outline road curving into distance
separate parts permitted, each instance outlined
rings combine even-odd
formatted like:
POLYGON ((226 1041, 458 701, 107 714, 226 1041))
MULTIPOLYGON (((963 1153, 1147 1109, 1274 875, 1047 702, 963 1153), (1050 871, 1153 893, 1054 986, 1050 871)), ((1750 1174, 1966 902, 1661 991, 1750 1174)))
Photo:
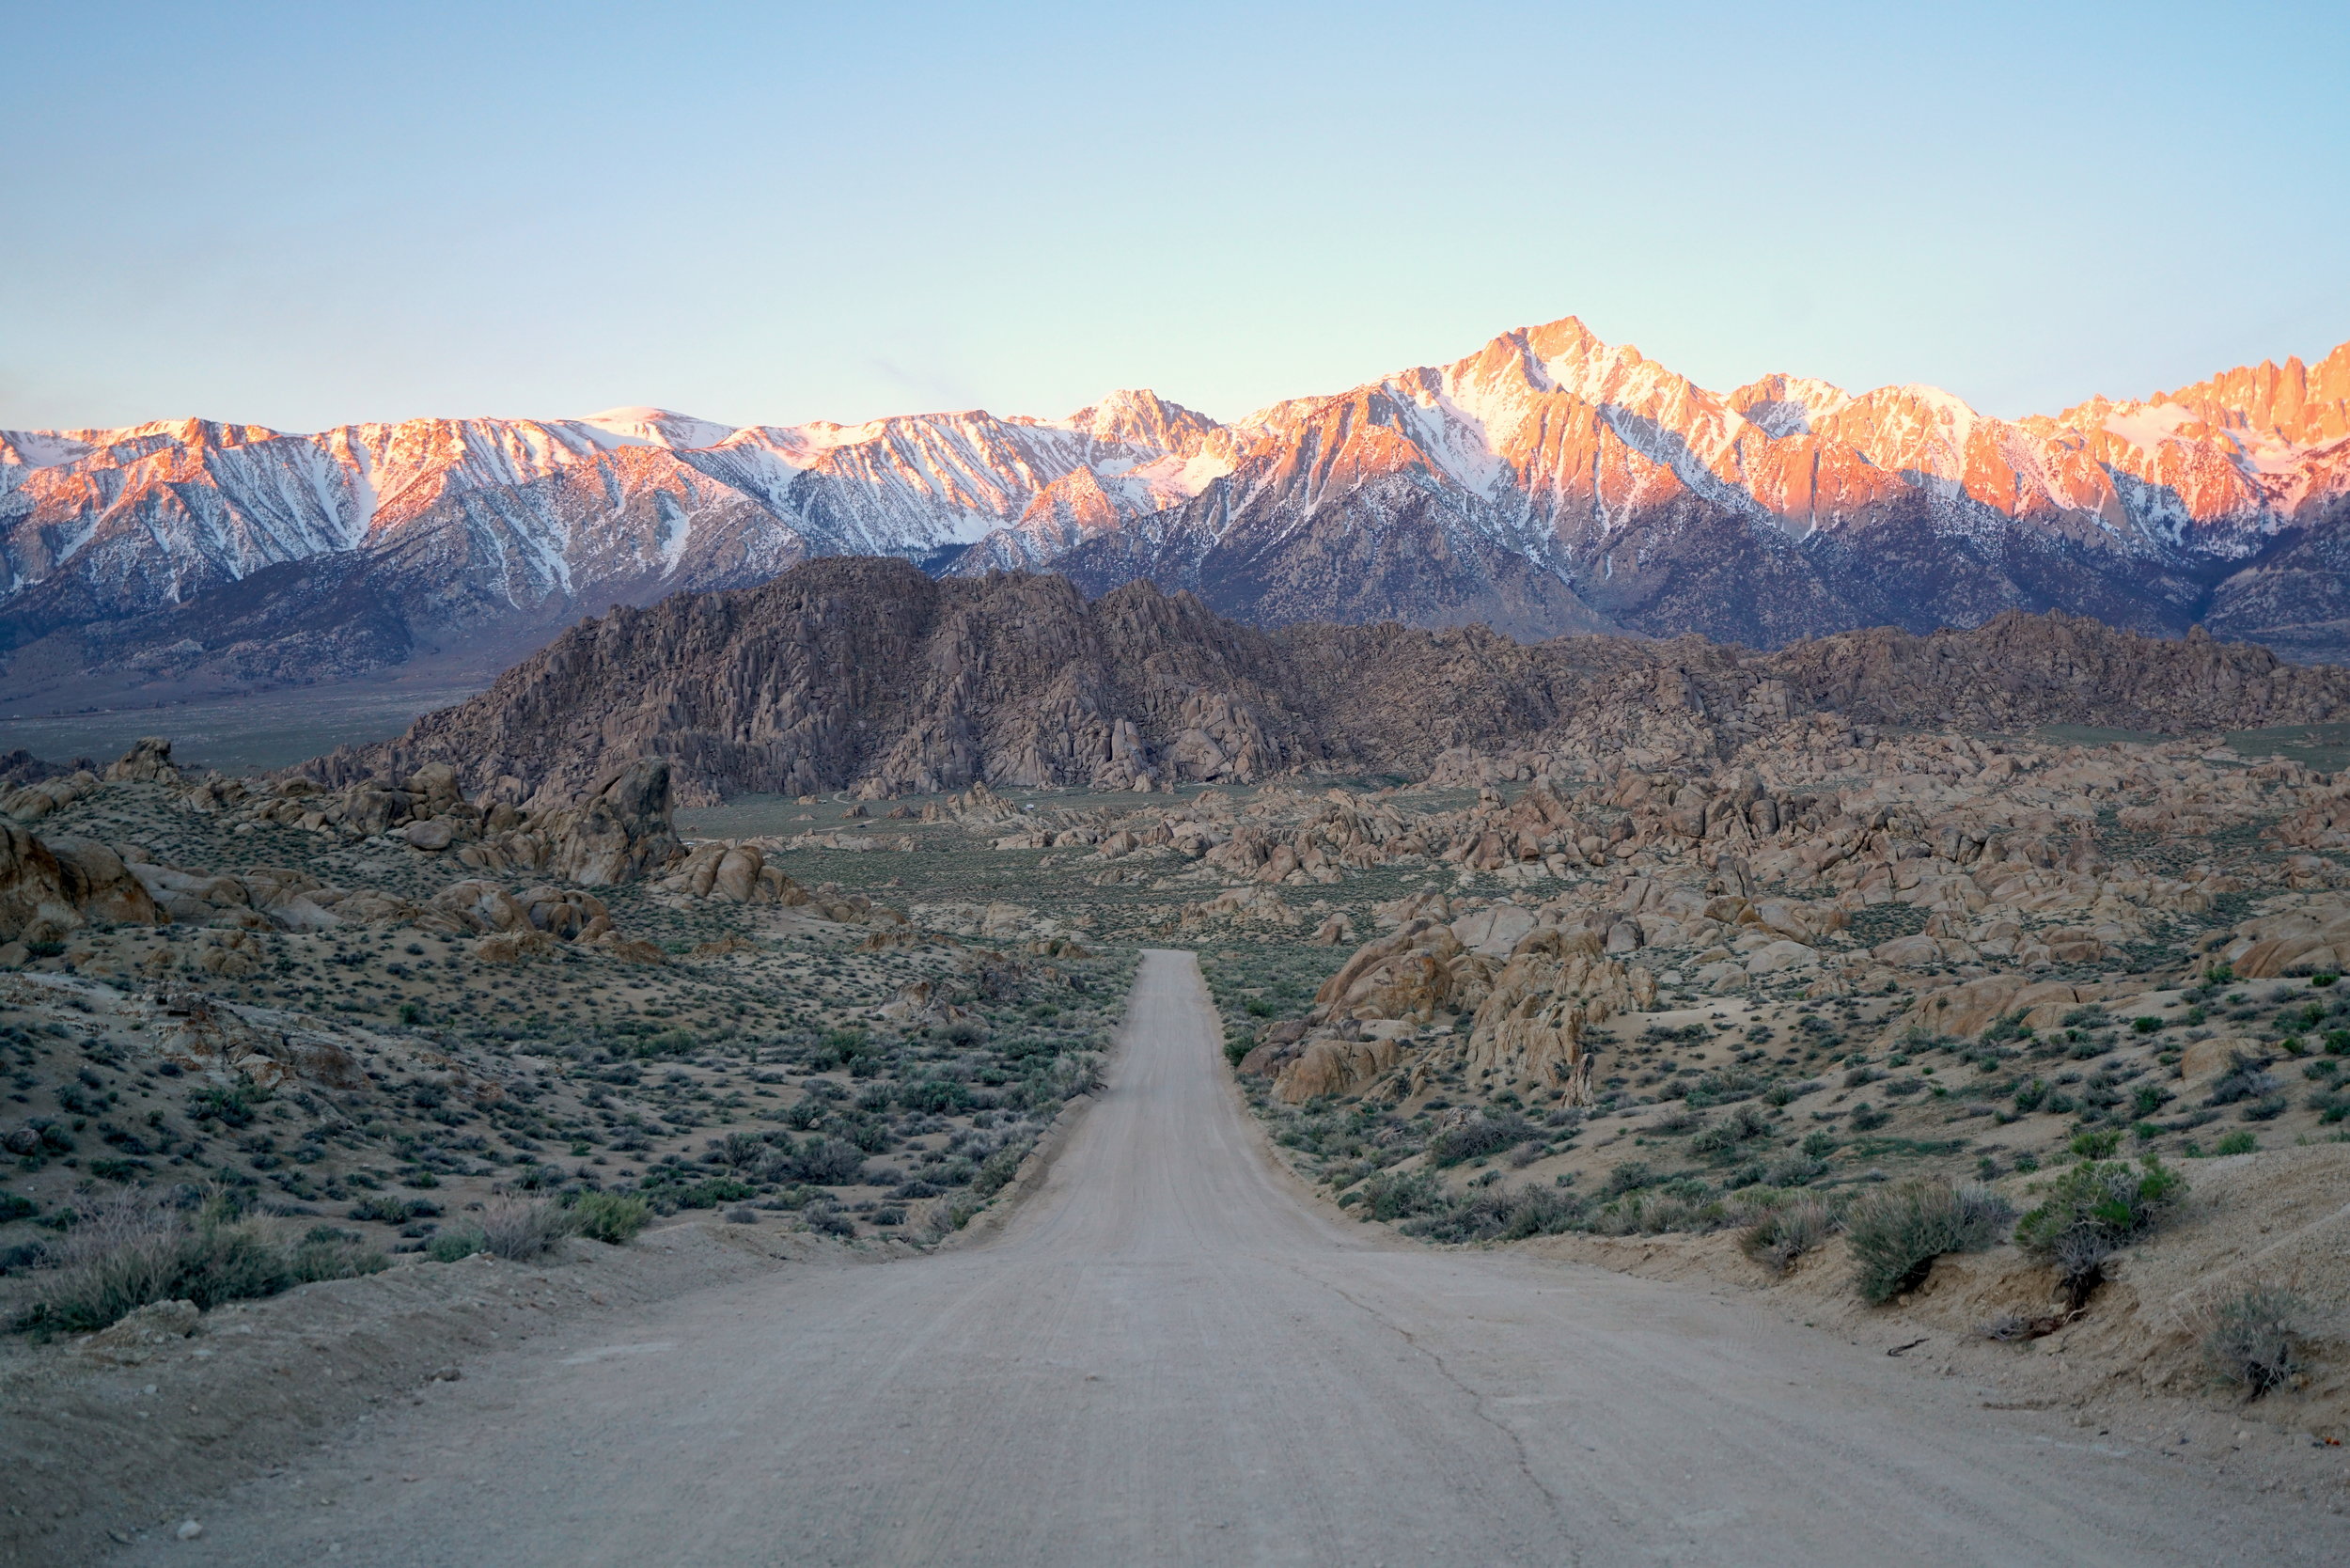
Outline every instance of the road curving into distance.
POLYGON ((124 1562, 463 1565, 1011 1564, 1108 1568, 1128 1564, 1974 1564, 2338 1563, 2350 1559, 2342 1517, 2231 1486, 2141 1447, 2091 1437, 2044 1416, 1982 1410, 1980 1392, 1687 1288, 1500 1253, 1421 1247, 1315 1205, 1272 1160, 1228 1078, 1216 1017, 1189 954, 1153 951, 1141 967, 1109 1082, 1041 1188, 994 1240, 881 1266, 804 1266, 665 1304, 619 1339, 519 1350, 491 1359, 428 1409, 405 1410, 303 1466, 307 1486, 254 1483, 206 1514, 203 1535, 127 1548, 124 1562))

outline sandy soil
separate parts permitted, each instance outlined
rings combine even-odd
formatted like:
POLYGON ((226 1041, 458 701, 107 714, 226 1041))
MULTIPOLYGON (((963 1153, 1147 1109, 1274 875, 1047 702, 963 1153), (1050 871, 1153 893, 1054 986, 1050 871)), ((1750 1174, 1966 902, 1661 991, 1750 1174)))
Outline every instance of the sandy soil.
POLYGON ((2350 1551, 2340 1454, 2280 1436, 2219 1469, 2156 1442, 2083 1429, 2056 1412, 1987 1408, 1998 1391, 1964 1376, 1922 1377, 1900 1361, 1698 1290, 1521 1254, 1430 1249, 1333 1216, 1278 1169, 1223 1071, 1215 1018, 1188 955, 1155 953, 1145 963, 1109 1087, 1027 1203, 995 1239, 880 1267, 791 1267, 645 1309, 629 1321, 570 1319, 327 1444, 309 1460, 190 1510, 194 1539, 150 1524, 118 1560, 226 1564, 975 1563, 1998 1563, 2340 1562, 2350 1551))

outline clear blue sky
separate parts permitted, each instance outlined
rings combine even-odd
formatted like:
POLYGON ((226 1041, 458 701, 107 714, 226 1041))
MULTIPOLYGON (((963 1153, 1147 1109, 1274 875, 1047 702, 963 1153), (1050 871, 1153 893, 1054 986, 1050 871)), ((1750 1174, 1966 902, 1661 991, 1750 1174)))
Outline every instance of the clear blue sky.
POLYGON ((1779 368, 1855 385, 1932 381, 2001 415, 2173 385, 2235 363, 2321 353, 2350 332, 2350 13, 2342 5, 1280 5, 74 6, 0 0, 8 239, 0 248, 0 426, 78 426, 199 414, 297 429, 428 414, 563 415, 649 402, 743 424, 968 406, 1058 416, 1117 385, 1145 385, 1218 416, 1469 352, 1500 330, 1571 314, 1716 387, 1779 368))

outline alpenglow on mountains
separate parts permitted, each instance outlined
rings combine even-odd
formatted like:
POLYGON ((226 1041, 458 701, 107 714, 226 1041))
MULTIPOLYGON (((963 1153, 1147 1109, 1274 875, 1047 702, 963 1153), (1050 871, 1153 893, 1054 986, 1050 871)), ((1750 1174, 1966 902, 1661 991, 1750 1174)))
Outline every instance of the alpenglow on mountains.
POLYGON ((1096 594, 1135 578, 1194 590, 1213 609, 1263 624, 1392 619, 1427 627, 1481 620, 1523 638, 1587 629, 1704 636, 1764 647, 1860 626, 1973 626, 2008 608, 2062 608, 2138 631, 2176 634, 2195 624, 2304 660, 2350 657, 2350 343, 2319 361, 2235 368, 2178 390, 2010 421, 1981 416, 1946 392, 1909 384, 1854 395, 1823 382, 1775 374, 1727 393, 1712 392, 1570 319, 1498 337, 1466 358, 1265 408, 1229 425, 1137 390, 1054 421, 970 412, 741 430, 651 408, 560 420, 430 419, 298 434, 196 419, 108 431, 0 432, 0 692, 216 689, 366 673, 437 650, 522 651, 582 613, 690 589, 750 586, 815 555, 898 555, 941 573, 1049 567, 1096 594))

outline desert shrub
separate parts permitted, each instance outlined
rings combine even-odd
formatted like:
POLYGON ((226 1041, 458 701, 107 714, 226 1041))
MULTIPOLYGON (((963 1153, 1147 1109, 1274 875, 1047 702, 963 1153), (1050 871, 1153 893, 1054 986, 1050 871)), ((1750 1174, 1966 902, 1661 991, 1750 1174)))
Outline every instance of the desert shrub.
POLYGON ((2229 1069, 2213 1083, 2206 1105, 2217 1106, 2263 1098, 2275 1093, 2281 1086, 2280 1080, 2266 1071, 2267 1062, 2237 1051, 2231 1051, 2229 1069))
POLYGON ((1727 1224, 1730 1216, 1721 1202, 1708 1200, 1698 1192, 1667 1192, 1635 1197, 1628 1205, 1637 1220, 1636 1229, 1643 1232, 1710 1232, 1727 1224))
POLYGON ((530 1201, 509 1199, 491 1201, 483 1210, 480 1220, 484 1249, 505 1260, 519 1262, 531 1260, 546 1252, 573 1229, 571 1213, 553 1201, 530 1201))
POLYGON ((1656 1178, 1647 1162, 1632 1160, 1623 1162, 1611 1169, 1601 1190, 1603 1199, 1612 1199, 1635 1192, 1653 1184, 1656 1178))
POLYGON ((283 1252, 248 1226, 207 1221, 196 1226, 182 1247, 180 1274, 174 1283, 174 1297, 194 1300, 200 1309, 209 1309, 228 1301, 272 1295, 294 1283, 283 1252))
POLYGON ((1511 1191, 1494 1185, 1448 1201, 1430 1178, 1429 1188, 1414 1195, 1414 1200, 1426 1206, 1401 1227, 1405 1232, 1434 1241, 1457 1243, 1516 1239, 1574 1230, 1586 1209, 1585 1200, 1552 1186, 1528 1185, 1511 1191))
POLYGON ((631 1047, 640 1058, 652 1058, 666 1056, 688 1056, 699 1049, 700 1042, 691 1031, 683 1028, 674 1028, 637 1039, 631 1047))
POLYGON ((1589 1208, 1588 1200, 1556 1187, 1528 1184, 1508 1196, 1499 1239, 1513 1240, 1539 1234, 1557 1234, 1574 1229, 1589 1208))
POLYGON ((998 1150, 987 1156, 969 1179, 970 1191, 983 1199, 997 1192, 1013 1178, 1031 1146, 1026 1140, 998 1150))
POLYGON ((572 1225, 579 1234, 607 1245, 622 1247, 634 1239, 644 1228, 650 1216, 650 1205, 641 1197, 607 1192, 592 1192, 580 1195, 572 1209, 572 1225))
POLYGON ((855 1222, 828 1200, 809 1203, 803 1211, 803 1217, 808 1227, 820 1232, 841 1237, 853 1237, 855 1232, 855 1222))
POLYGON ((2092 1161, 2107 1159, 2114 1152, 2122 1136, 2119 1130, 2107 1129, 2103 1130, 2086 1130, 2076 1134, 2071 1140, 2068 1147, 2072 1153, 2083 1159, 2092 1161))
POLYGON ((1857 1132, 1872 1131, 1885 1125, 1890 1121, 1889 1113, 1875 1107, 1864 1100, 1856 1104, 1852 1111, 1849 1123, 1852 1129, 1857 1132))
POLYGON ((864 1170, 864 1152, 847 1139, 828 1137, 810 1137, 797 1152, 792 1163, 792 1173, 797 1180, 818 1185, 848 1184, 857 1182, 864 1170))
POLYGON ((103 1328, 131 1311, 153 1302, 171 1299, 189 1227, 182 1215, 135 1197, 96 1207, 62 1237, 44 1245, 44 1259, 49 1264, 19 1319, 19 1326, 50 1331, 85 1332, 103 1328))
POLYGON ((295 1283, 308 1283, 378 1273, 388 1266, 388 1261, 381 1250, 368 1246, 357 1234, 329 1227, 316 1227, 291 1249, 288 1259, 289 1272, 295 1283))
POLYGON ((854 1067, 868 1058, 872 1049, 871 1043, 862 1030, 840 1029, 829 1032, 821 1044, 809 1053, 810 1063, 821 1070, 836 1066, 854 1067))
POLYGON ((1980 1043, 1986 1046, 1995 1046, 2010 1041, 2031 1039, 2035 1033, 2034 1028, 2026 1023, 2027 1012, 2021 1009, 2002 1015, 1982 1032, 1980 1043))
POLYGON ((1383 1171, 1368 1179, 1359 1190, 1365 1210, 1373 1219, 1392 1221, 1434 1214, 1448 1206, 1449 1200, 1437 1179, 1428 1171, 1400 1172, 1383 1171))
POLYGON ((1428 1158, 1438 1167, 1449 1167, 1476 1157, 1493 1154, 1537 1135, 1537 1130, 1518 1112, 1504 1109, 1487 1112, 1436 1135, 1428 1145, 1428 1158))
POLYGON ((1798 1258, 1821 1245, 1834 1230, 1835 1221, 1826 1204, 1807 1198, 1762 1212, 1741 1232, 1740 1246, 1748 1257, 1779 1274, 1787 1274, 1798 1258))
POLYGON ((1098 1089, 1101 1081, 1099 1053, 1083 1051, 1060 1055, 1028 1075, 1018 1092, 1022 1102, 1030 1108, 1046 1106, 1098 1089))
POLYGON ((2056 1179, 2043 1202, 2025 1215, 2016 1228, 2015 1241, 2028 1251, 2055 1266, 2076 1309, 2102 1281, 2105 1261, 2116 1250, 2147 1235, 2186 1192, 2186 1180, 2149 1153, 2138 1164, 2086 1160, 2056 1179))
POLYGON ((442 1231, 426 1244, 426 1254, 432 1262, 454 1262, 487 1250, 486 1238, 478 1228, 466 1226, 442 1231))
POLYGON ((731 1176, 715 1176, 667 1189, 662 1196, 681 1207, 692 1209, 707 1209, 740 1201, 754 1196, 756 1189, 748 1183, 731 1176))
POLYGON ((230 1086, 203 1085, 190 1091, 187 1103, 187 1113, 192 1121, 214 1120, 230 1128, 243 1128, 254 1121, 254 1105, 269 1098, 267 1093, 242 1081, 230 1086))
POLYGON ((711 1140, 704 1159, 710 1163, 720 1164, 738 1170, 747 1168, 761 1162, 770 1153, 770 1145, 756 1133, 737 1131, 711 1140))
POLYGON ((312 1233, 290 1254, 251 1226, 238 1221, 235 1202, 216 1191, 191 1210, 173 1199, 132 1193, 91 1209, 62 1237, 44 1246, 43 1261, 50 1263, 18 1319, 18 1326, 42 1332, 86 1332, 103 1328, 133 1310, 157 1301, 185 1299, 207 1310, 226 1302, 272 1295, 296 1283, 369 1272, 384 1265, 379 1255, 357 1246, 348 1232, 312 1233))
POLYGON ((436 1217, 443 1214, 440 1206, 425 1199, 407 1199, 380 1194, 368 1196, 353 1205, 349 1212, 351 1219, 393 1224, 404 1224, 414 1219, 436 1217))
POLYGON ((964 1084, 947 1078, 928 1077, 905 1084, 897 1092, 898 1101, 905 1109, 930 1114, 952 1114, 968 1108, 972 1103, 971 1091, 964 1084))
POLYGON ((0 1192, 0 1223, 6 1223, 31 1216, 39 1212, 39 1205, 19 1194, 11 1192, 0 1192))
POLYGON ((2205 1363, 2219 1379, 2243 1390, 2249 1400, 2287 1382, 2299 1368, 2297 1323, 2302 1309, 2298 1297, 2286 1290, 2257 1284, 2214 1306, 2201 1344, 2205 1363))
POLYGON ((1844 1218, 1855 1265, 1855 1286, 1865 1301, 1878 1305, 1922 1283, 1935 1259, 1947 1253, 1979 1249, 1998 1242, 2013 1217, 2013 1208, 1989 1189, 1973 1185, 1955 1187, 1943 1181, 1911 1183, 1861 1199, 1844 1218))
POLYGON ((1694 1152, 1719 1152, 1728 1151, 1747 1140, 1767 1134, 1769 1127, 1768 1118, 1752 1105, 1740 1105, 1719 1121, 1701 1130, 1691 1139, 1690 1148, 1694 1152))
POLYGON ((1762 1168, 1760 1178, 1762 1183, 1775 1187, 1788 1187, 1806 1185, 1826 1172, 1827 1167, 1823 1160, 1805 1153, 1796 1152, 1784 1155, 1762 1168))
POLYGON ((2257 1152, 2259 1146, 2258 1136, 2248 1129, 2237 1129, 2223 1135, 2213 1147, 2212 1152, 2219 1157, 2257 1152))

